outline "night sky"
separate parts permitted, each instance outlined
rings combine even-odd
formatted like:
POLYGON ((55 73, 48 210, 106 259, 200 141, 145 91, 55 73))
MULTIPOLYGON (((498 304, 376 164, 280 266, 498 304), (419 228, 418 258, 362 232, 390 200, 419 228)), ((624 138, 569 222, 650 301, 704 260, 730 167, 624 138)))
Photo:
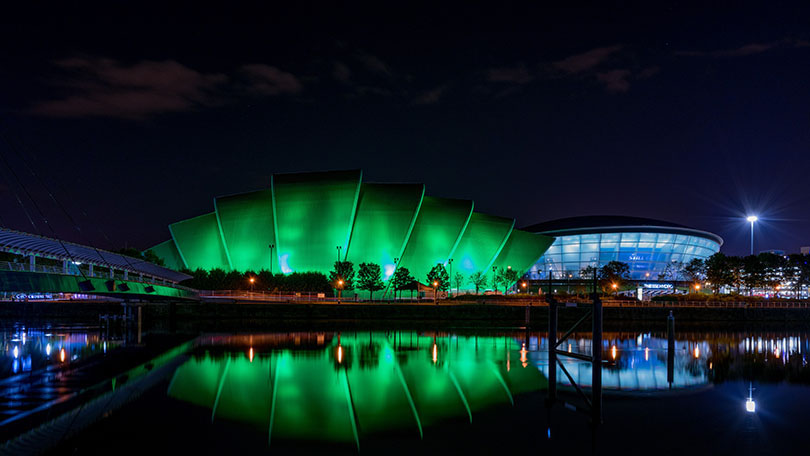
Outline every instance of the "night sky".
POLYGON ((20 178, 62 238, 106 248, 147 247, 169 238, 168 223, 213 211, 212 197, 268 187, 271 173, 362 168, 365 182, 425 182, 429 195, 473 199, 478 211, 517 218, 518 227, 567 216, 611 214, 658 218, 718 233, 725 239, 724 253, 746 254, 750 245, 746 213, 759 214, 755 248, 796 251, 810 240, 810 2, 759 2, 752 5, 663 2, 621 3, 596 9, 567 2, 531 2, 511 4, 381 2, 348 8, 308 2, 262 2, 258 6, 202 7, 197 1, 170 7, 161 3, 110 1, 91 6, 2 5, 0 22, 0 152, 13 171, 0 160, 0 225, 36 233, 16 199, 19 195, 43 235, 51 235, 13 176, 20 178), (43 189, 50 188, 83 230, 78 233, 43 189))

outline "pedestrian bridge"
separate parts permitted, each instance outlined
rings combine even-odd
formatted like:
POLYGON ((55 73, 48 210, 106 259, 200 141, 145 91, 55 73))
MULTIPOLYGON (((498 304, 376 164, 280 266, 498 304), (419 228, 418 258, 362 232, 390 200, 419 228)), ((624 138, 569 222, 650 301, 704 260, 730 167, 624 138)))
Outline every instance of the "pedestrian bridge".
POLYGON ((74 295, 88 295, 157 300, 164 299, 197 299, 197 291, 178 284, 192 276, 136 258, 91 247, 4 228, 0 228, 0 251, 16 255, 13 261, 0 261, 0 297, 12 297, 18 294, 59 293, 74 295))

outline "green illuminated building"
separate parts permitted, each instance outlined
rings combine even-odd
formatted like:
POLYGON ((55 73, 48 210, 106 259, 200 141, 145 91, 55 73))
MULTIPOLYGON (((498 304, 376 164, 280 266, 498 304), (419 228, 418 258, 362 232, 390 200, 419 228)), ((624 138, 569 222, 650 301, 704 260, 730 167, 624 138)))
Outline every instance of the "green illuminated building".
POLYGON ((175 269, 269 270, 284 273, 316 271, 328 274, 337 259, 355 263, 371 262, 381 265, 384 280, 388 280, 399 266, 407 268, 418 281, 423 282, 428 271, 438 263, 445 265, 454 274, 461 272, 467 280, 462 289, 474 289, 468 278, 472 273, 510 267, 521 276, 545 253, 554 238, 514 229, 514 220, 475 212, 473 201, 426 196, 423 184, 364 183, 361 170, 272 175, 269 189, 214 198, 214 212, 170 224, 171 239, 151 248, 169 267, 175 269))

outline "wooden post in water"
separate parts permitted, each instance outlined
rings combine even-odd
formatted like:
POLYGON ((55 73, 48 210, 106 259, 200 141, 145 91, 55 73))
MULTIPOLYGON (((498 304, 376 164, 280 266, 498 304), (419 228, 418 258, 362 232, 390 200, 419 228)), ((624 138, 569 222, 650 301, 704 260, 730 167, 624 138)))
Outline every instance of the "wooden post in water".
POLYGON ((594 285, 592 317, 592 406, 593 420, 594 424, 601 424, 602 420, 602 361, 603 311, 601 299, 597 293, 597 279, 594 273, 594 285))
POLYGON ((674 380, 674 365, 675 343, 675 319, 671 310, 667 318, 668 338, 667 363, 667 381, 671 390, 674 380))

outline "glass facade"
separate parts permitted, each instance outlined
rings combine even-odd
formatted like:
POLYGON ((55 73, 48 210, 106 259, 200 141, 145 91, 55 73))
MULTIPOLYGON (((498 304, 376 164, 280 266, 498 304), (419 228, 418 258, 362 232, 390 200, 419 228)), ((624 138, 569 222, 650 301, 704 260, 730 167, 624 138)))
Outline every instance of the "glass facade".
POLYGON ((655 280, 660 272, 664 270, 667 264, 675 262, 687 263, 696 258, 705 259, 720 251, 720 244, 714 240, 689 234, 641 232, 613 232, 565 235, 559 235, 543 256, 532 267, 527 274, 530 279, 562 279, 570 276, 578 278, 582 269, 589 266, 600 267, 611 261, 620 261, 629 265, 631 278, 638 280, 648 279, 655 280))

